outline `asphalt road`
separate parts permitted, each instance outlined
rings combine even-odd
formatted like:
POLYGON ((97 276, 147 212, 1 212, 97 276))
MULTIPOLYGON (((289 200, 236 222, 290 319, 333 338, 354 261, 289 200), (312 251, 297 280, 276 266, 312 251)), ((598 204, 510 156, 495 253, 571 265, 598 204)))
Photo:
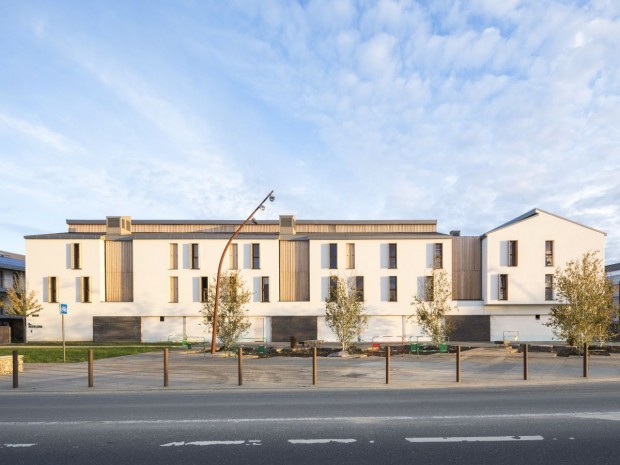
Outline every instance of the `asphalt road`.
POLYGON ((0 463, 15 464, 216 464, 435 464, 620 464, 620 383, 598 383, 590 385, 524 387, 493 389, 443 389, 420 391, 387 389, 375 390, 313 390, 180 392, 46 394, 40 393, 0 393, 0 463))

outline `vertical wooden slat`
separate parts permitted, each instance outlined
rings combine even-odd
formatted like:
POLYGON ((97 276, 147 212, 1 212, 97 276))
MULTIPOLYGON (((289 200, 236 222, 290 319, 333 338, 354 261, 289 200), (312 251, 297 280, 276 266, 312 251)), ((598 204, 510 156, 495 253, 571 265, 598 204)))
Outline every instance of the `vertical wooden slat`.
POLYGON ((477 236, 454 236, 452 239, 452 264, 453 286, 453 298, 456 300, 481 300, 482 296, 481 257, 481 239, 477 236))
POLYGON ((309 300, 309 241, 280 241, 280 301, 305 301, 309 300))
POLYGON ((106 280, 106 301, 111 302, 128 302, 133 301, 133 245, 132 241, 106 241, 105 248, 106 280))

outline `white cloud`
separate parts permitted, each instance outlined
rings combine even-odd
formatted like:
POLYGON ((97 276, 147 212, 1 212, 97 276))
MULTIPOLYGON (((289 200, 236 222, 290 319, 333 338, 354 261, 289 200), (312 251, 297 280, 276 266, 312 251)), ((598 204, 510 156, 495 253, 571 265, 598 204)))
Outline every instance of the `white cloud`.
POLYGON ((77 144, 65 136, 46 127, 46 126, 13 116, 4 113, 0 113, 0 125, 11 129, 30 139, 46 145, 58 151, 67 153, 75 150, 78 148, 77 144))

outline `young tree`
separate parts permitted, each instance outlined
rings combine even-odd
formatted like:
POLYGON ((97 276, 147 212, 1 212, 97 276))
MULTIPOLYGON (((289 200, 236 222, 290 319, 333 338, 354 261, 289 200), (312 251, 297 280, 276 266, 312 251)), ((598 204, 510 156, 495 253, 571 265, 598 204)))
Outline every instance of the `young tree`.
POLYGON ((611 334, 611 326, 613 314, 613 287, 607 277, 601 260, 596 256, 596 252, 587 252, 579 259, 569 261, 564 269, 557 269, 554 278, 554 284, 556 299, 559 303, 551 308, 549 321, 545 325, 551 328, 556 336, 567 341, 569 345, 577 345, 580 349, 584 343, 591 344, 595 339, 603 343, 611 334))
POLYGON ((7 302, 0 302, 0 306, 7 314, 21 316, 23 323, 23 343, 27 342, 27 317, 38 314, 43 308, 36 298, 36 292, 32 290, 28 290, 27 284, 22 282, 18 274, 15 273, 12 287, 7 292, 7 302))
MULTIPOLYGON (((217 330, 217 337, 226 351, 230 350, 235 342, 249 329, 251 325, 247 318, 247 310, 245 307, 250 301, 252 293, 245 288, 245 284, 237 272, 231 272, 222 276, 220 283, 220 288, 217 330)), ((212 282, 208 287, 207 298, 201 309, 204 321, 208 328, 212 328, 216 288, 216 283, 212 282)))
POLYGON ((326 316, 325 320, 327 325, 335 334, 342 347, 342 351, 346 351, 354 339, 361 334, 368 324, 368 317, 364 313, 364 304, 360 294, 352 286, 347 283, 347 279, 340 276, 331 275, 330 278, 330 289, 329 294, 325 301, 326 312, 326 316))
POLYGON ((423 333, 431 338, 434 343, 439 344, 444 341, 446 337, 453 329, 452 325, 445 322, 445 316, 454 309, 452 302, 452 284, 450 279, 446 270, 434 268, 431 276, 425 279, 424 291, 424 295, 415 295, 411 304, 415 308, 416 314, 409 316, 410 319, 415 318, 417 323, 421 326, 423 333))

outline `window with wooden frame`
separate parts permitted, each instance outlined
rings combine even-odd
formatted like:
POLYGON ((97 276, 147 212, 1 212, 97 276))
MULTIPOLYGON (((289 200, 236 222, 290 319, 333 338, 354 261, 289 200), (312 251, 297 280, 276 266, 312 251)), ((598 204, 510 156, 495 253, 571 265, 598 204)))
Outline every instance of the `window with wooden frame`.
POLYGON ((203 276, 201 277, 200 278, 200 302, 204 303, 208 301, 208 289, 209 285, 208 278, 209 277, 203 276))
POLYGON ((337 269, 338 267, 337 245, 336 243, 330 243, 328 249, 329 247, 329 269, 337 269))
POLYGON ((390 276, 389 278, 388 301, 391 302, 397 302, 397 277, 395 276, 390 276))
POLYGON ((439 269, 443 268, 443 244, 441 243, 435 243, 433 247, 433 266, 435 269, 439 269))
POLYGON ((178 277, 174 276, 169 278, 169 302, 172 303, 178 303, 178 277))
POLYGON ((338 279, 336 276, 330 276, 329 278, 328 299, 329 301, 333 301, 335 300, 337 295, 338 279))
POLYGON ((231 244, 229 250, 229 269, 233 270, 237 270, 238 268, 238 244, 231 244))
POLYGON ((545 241, 545 266, 553 266, 554 261, 553 259, 554 245, 554 241, 545 241))
POLYGON ((254 269, 260 269, 260 244, 258 243, 252 243, 251 246, 251 268, 254 269))
POLYGON ((48 303, 58 303, 58 278, 56 277, 48 277, 48 303))
POLYGON ((190 253, 191 261, 190 268, 193 269, 199 269, 199 244, 195 243, 191 243, 193 244, 190 244, 190 253))
POLYGON ((545 299, 546 301, 550 301, 554 300, 553 297, 553 275, 551 274, 546 274, 545 277, 545 299))
POLYGON ((388 246, 388 268, 391 269, 396 269, 397 267, 397 244, 395 243, 389 243, 388 246))
POLYGON ((498 277, 498 300, 500 300, 504 301, 508 300, 508 275, 506 274, 500 274, 498 277))
POLYGON ((425 276, 424 279, 424 300, 427 301, 433 301, 434 297, 434 281, 433 276, 425 276))
POLYGON ((364 277, 362 276, 356 276, 355 279, 355 284, 356 300, 359 302, 364 302, 364 277))
POLYGON ((70 247, 71 255, 70 259, 71 265, 71 269, 81 269, 81 244, 79 243, 72 243, 70 247))
POLYGON ((514 240, 510 240, 512 241, 508 241, 508 266, 514 267, 518 266, 518 241, 514 240))
POLYGON ((169 269, 174 270, 178 269, 178 244, 176 243, 170 243, 169 246, 169 269))
POLYGON ((81 302, 84 303, 90 303, 91 301, 91 282, 90 277, 86 276, 82 277, 81 278, 81 302))
POLYGON ((355 244, 353 243, 347 243, 346 246, 346 268, 349 269, 355 269, 355 244))
POLYGON ((261 276, 261 302, 269 302, 269 277, 267 277, 263 276, 262 278, 261 276))

